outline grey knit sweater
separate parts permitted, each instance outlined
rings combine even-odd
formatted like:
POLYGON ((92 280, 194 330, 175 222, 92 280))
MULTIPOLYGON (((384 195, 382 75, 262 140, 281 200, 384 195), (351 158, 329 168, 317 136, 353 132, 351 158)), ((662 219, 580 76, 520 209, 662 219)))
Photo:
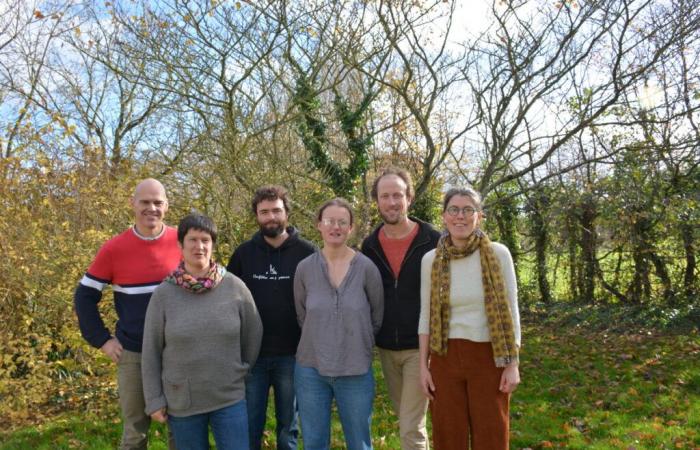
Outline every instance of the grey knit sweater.
POLYGON ((227 272, 225 277, 217 287, 203 294, 195 294, 168 282, 164 282, 154 290, 146 315, 142 355, 142 371, 146 413, 150 414, 165 406, 169 415, 180 417, 209 412, 234 404, 245 397, 244 378, 258 356, 262 335, 262 324, 250 293, 242 280, 227 272))
POLYGON ((366 373, 371 365, 375 335, 381 327, 384 303, 383 286, 381 276, 377 268, 369 258, 358 252, 351 261, 348 271, 340 286, 336 289, 329 281, 327 265, 322 253, 319 251, 302 260, 297 267, 294 280, 294 295, 298 321, 302 329, 302 333, 296 356, 297 362, 303 366, 315 368, 321 375, 334 377, 360 375, 366 373))

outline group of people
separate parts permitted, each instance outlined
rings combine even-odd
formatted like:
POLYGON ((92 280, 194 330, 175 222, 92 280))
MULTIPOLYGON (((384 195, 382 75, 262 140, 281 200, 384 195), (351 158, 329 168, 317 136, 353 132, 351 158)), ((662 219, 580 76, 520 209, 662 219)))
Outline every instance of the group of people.
POLYGON ((518 365, 520 331, 514 268, 508 248, 490 241, 480 228, 483 216, 480 195, 471 189, 450 189, 445 195, 442 207, 443 231, 407 214, 414 196, 411 176, 403 169, 387 168, 373 182, 372 193, 382 220, 357 251, 347 244, 355 226, 352 206, 341 197, 326 202, 319 208, 315 223, 323 242, 319 250, 288 223, 291 199, 281 186, 263 186, 255 192, 251 205, 260 230, 235 249, 226 268, 212 259, 218 229, 210 218, 196 213, 184 217, 176 229, 163 224, 168 205, 165 188, 154 178, 139 182, 131 200, 136 224, 103 244, 76 290, 74 303, 83 337, 117 364, 119 396, 123 420, 122 449, 146 448, 150 420, 168 423, 170 449, 208 449, 210 427, 218 449, 262 449, 269 391, 273 389, 277 449, 297 449, 300 427, 305 450, 330 449, 331 409, 335 400, 347 449, 371 449, 371 419, 375 388, 371 362, 376 344, 389 396, 397 416, 401 449, 429 449, 426 414, 431 408, 434 449, 508 449, 509 397, 520 381, 518 365), (103 321, 98 306, 104 286, 111 283, 118 319, 113 336, 103 321))

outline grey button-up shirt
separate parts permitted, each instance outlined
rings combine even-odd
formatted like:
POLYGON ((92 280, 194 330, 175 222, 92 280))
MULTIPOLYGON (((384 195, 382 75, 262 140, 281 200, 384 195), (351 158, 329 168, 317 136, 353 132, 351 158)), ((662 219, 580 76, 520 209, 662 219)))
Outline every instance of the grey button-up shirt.
POLYGON ((301 261, 296 270, 294 282, 294 293, 297 316, 302 332, 296 358, 299 365, 315 368, 321 375, 334 377, 362 375, 369 370, 373 356, 374 336, 380 329, 383 315, 383 287, 380 273, 372 261, 361 253, 356 253, 341 284, 337 289, 331 284, 325 259, 320 250, 301 261))

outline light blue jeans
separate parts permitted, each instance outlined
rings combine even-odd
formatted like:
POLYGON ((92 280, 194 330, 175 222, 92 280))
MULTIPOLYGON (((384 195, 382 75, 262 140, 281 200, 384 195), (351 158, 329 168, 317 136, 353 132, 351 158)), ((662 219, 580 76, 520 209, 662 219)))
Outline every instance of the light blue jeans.
POLYGON ((174 436, 177 449, 182 450, 209 450, 208 429, 210 424, 215 441, 217 450, 247 450, 249 444, 246 400, 242 400, 232 405, 211 412, 182 417, 168 416, 168 422, 174 436))
POLYGON ((335 399, 345 439, 347 450, 367 450, 372 449, 370 433, 372 409, 375 389, 371 367, 366 374, 355 376, 327 377, 320 375, 315 368, 296 365, 294 380, 301 422, 304 450, 327 450, 330 446, 331 403, 335 399))
POLYGON ((266 420, 266 413, 270 388, 272 386, 274 393, 276 426, 277 450, 297 450, 298 429, 297 422, 297 407, 294 389, 294 378, 295 356, 290 356, 277 356, 259 357, 255 365, 248 374, 245 381, 246 389, 246 397, 249 425, 250 450, 261 450, 261 442, 266 420))

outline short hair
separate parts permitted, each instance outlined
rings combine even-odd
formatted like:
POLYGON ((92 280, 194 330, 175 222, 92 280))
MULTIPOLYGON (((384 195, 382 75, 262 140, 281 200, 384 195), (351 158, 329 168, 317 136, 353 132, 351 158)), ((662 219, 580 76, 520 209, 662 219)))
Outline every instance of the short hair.
POLYGON ((450 200, 455 196, 463 196, 468 197, 473 201, 474 205, 477 210, 482 210, 482 204, 481 195, 475 190, 471 188, 466 188, 460 187, 458 188, 450 188, 444 195, 442 211, 445 211, 450 200))
POLYGON ((217 228, 212 219, 207 216, 200 214, 193 214, 186 215, 179 223, 178 228, 178 240, 182 246, 184 243, 184 238, 191 229, 202 231, 208 233, 211 237, 213 243, 216 243, 217 233, 217 228))
POLYGON ((338 197, 327 201, 322 204, 319 209, 317 215, 317 223, 321 222, 323 213, 328 207, 333 206, 340 207, 345 209, 349 212, 350 220, 350 225, 354 225, 353 224, 354 215, 352 207, 348 201, 343 198, 338 197))
POLYGON ((259 203, 265 200, 271 201, 282 200, 286 212, 289 213, 289 201, 287 189, 279 185, 266 185, 258 188, 255 192, 251 204, 253 213, 257 215, 257 207, 259 203))
POLYGON ((413 183, 412 178, 409 172, 404 169, 392 166, 391 166, 384 169, 381 173, 374 181, 371 190, 371 195, 374 200, 378 200, 378 185, 381 179, 386 176, 390 175, 394 175, 398 177, 403 180, 406 185, 406 190, 405 195, 409 198, 414 199, 413 183))

